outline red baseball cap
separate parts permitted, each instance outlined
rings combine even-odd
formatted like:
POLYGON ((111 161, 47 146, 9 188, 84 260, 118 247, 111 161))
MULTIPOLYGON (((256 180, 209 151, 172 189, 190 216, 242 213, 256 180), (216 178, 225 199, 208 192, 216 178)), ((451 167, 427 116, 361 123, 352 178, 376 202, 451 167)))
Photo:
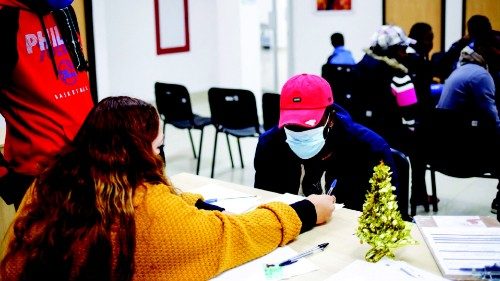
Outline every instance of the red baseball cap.
POLYGON ((281 92, 280 101, 280 113, 279 126, 280 128, 286 125, 296 125, 308 128, 316 127, 321 120, 327 107, 333 104, 333 96, 331 88, 328 82, 320 76, 309 74, 300 74, 290 78, 284 85, 281 92))

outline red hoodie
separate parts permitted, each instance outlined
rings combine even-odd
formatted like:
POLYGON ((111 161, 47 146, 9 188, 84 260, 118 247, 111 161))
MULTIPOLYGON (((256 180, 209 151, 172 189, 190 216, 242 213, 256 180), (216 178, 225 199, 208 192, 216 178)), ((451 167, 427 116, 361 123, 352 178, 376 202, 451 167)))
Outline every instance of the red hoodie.
POLYGON ((13 67, 11 77, 0 79, 0 112, 6 121, 6 136, 4 148, 4 156, 13 170, 21 174, 36 175, 45 167, 50 159, 66 144, 73 139, 93 105, 87 73, 76 71, 62 39, 52 14, 45 15, 42 19, 22 4, 13 0, 0 0, 0 9, 9 9, 5 7, 18 7, 17 27, 15 22, 5 28, 16 28, 16 42, 12 42, 11 38, 2 38, 2 44, 8 45, 2 50, 9 50, 8 44, 17 54, 0 54, 0 64, 4 63, 3 58, 17 57, 13 67), (49 54, 47 42, 51 44, 58 76, 54 70, 52 58, 49 54), (47 33, 42 31, 42 20, 45 25, 47 33), (48 34, 49 40, 44 35, 48 34))

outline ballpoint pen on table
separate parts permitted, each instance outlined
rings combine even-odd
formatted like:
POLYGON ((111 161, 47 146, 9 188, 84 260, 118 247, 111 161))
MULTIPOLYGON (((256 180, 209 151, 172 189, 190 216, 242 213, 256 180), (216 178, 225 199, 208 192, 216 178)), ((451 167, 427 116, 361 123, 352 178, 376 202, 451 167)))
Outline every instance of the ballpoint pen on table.
POLYGON ((212 198, 204 200, 205 203, 214 203, 220 201, 232 199, 238 199, 249 198, 258 197, 255 195, 250 195, 246 196, 239 196, 235 197, 217 198, 212 198))
POLYGON ((315 252, 322 251, 330 244, 328 243, 322 243, 311 249, 303 252, 297 255, 278 264, 280 266, 286 266, 292 264, 296 262, 300 259, 306 257, 315 253, 315 252))
POLYGON ((496 280, 500 279, 500 263, 496 263, 490 266, 487 265, 481 268, 460 268, 461 271, 466 271, 471 272, 472 275, 478 277, 482 279, 492 280, 496 280))
POLYGON ((336 186, 337 182, 337 179, 334 179, 331 184, 329 189, 327 193, 327 195, 331 195, 333 190, 336 186))

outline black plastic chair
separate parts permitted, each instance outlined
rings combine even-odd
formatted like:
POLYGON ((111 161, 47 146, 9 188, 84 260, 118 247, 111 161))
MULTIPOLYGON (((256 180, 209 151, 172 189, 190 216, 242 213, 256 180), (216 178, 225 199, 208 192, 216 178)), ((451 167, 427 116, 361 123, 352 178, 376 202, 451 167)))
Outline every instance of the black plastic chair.
POLYGON ((193 113, 189 92, 185 86, 177 84, 171 84, 159 82, 155 82, 155 95, 157 108, 161 118, 163 121, 163 132, 165 133, 166 124, 170 124, 179 129, 187 129, 194 158, 197 158, 197 163, 196 174, 199 174, 204 128, 208 125, 212 124, 210 117, 204 117, 193 113), (201 130, 198 155, 196 153, 191 131, 193 129, 201 130))
POLYGON ((331 64, 323 64, 321 71, 321 76, 327 81, 328 81, 332 90, 334 99, 336 103, 340 105, 349 112, 351 112, 352 103, 353 103, 352 99, 353 89, 355 81, 355 65, 331 64))
POLYGON ((499 137, 495 132, 495 125, 482 118, 470 115, 466 116, 451 110, 439 109, 435 109, 432 115, 432 122, 426 126, 427 146, 429 150, 427 154, 427 166, 430 171, 431 177, 432 192, 431 199, 434 213, 438 211, 435 172, 439 172, 450 177, 461 178, 468 178, 475 177, 500 179, 498 161, 500 161, 500 142, 499 137))
POLYGON ((225 133, 228 146, 232 169, 234 165, 229 139, 229 135, 236 137, 240 156, 241 167, 244 168, 240 142, 240 138, 247 137, 257 137, 263 132, 258 118, 258 114, 255 97, 252 91, 241 89, 218 88, 214 87, 208 90, 208 96, 212 122, 216 129, 213 154, 211 176, 213 179, 215 165, 218 133, 225 133))
POLYGON ((264 93, 262 96, 263 123, 263 127, 266 131, 275 126, 279 124, 280 104, 280 94, 274 93, 264 93))
POLYGON ((408 157, 404 153, 397 150, 391 147, 391 153, 393 157, 396 167, 398 190, 398 203, 400 212, 403 219, 407 221, 411 221, 412 220, 408 213, 409 192, 410 186, 410 162, 408 157))

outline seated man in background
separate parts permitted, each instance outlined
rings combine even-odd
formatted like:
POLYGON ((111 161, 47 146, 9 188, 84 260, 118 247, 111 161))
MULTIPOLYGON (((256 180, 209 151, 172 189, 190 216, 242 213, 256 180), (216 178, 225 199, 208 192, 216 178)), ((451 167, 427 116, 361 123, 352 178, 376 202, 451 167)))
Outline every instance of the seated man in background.
POLYGON ((334 210, 334 196, 312 195, 292 205, 276 202, 266 203, 247 213, 236 215, 209 209, 201 195, 179 191, 166 176, 163 159, 158 155, 163 138, 159 116, 154 106, 138 99, 119 96, 102 99, 91 112, 72 143, 64 149, 57 161, 41 174, 26 193, 16 218, 7 235, 8 246, 0 258, 0 281, 33 280, 208 280, 225 271, 261 256, 296 239, 299 234, 328 221, 334 210))
MULTIPOLYGON (((254 163, 256 173, 254 187, 281 193, 287 193, 298 194, 301 187, 304 195, 325 193, 322 183, 323 173, 327 190, 333 181, 337 179, 337 186, 334 192, 338 202, 344 203, 346 207, 357 210, 361 210, 365 199, 365 195, 370 188, 369 181, 373 174, 373 168, 382 161, 391 168, 393 184, 397 182, 395 167, 389 145, 378 135, 365 127, 354 122, 346 111, 334 103, 331 88, 327 81, 317 75, 301 74, 289 79, 282 88, 280 99, 280 115, 279 124, 261 135, 257 145, 254 163)), ((398 198, 400 209, 407 210, 407 198, 398 198)), ((405 210, 401 215, 408 214, 405 210)))
POLYGON ((456 69, 459 63, 459 59, 460 55, 462 49, 475 40, 482 40, 491 36, 492 26, 489 18, 483 15, 472 15, 467 21, 467 33, 461 38, 452 44, 450 48, 439 59, 437 63, 437 74, 441 80, 442 84, 448 77, 452 71, 456 69))
POLYGON ((407 37, 401 27, 394 25, 383 25, 373 35, 370 47, 364 50, 366 54, 356 66, 356 77, 352 97, 354 110, 350 111, 354 120, 370 128, 386 140, 390 146, 404 153, 409 157, 411 164, 411 202, 414 206, 423 205, 427 212, 432 199, 428 196, 425 182, 426 162, 419 150, 419 137, 421 133, 419 125, 424 115, 421 109, 425 108, 421 96, 426 96, 425 92, 416 93, 414 82, 415 74, 411 62, 410 56, 407 52, 409 44, 414 46, 417 42, 411 38, 407 37))
POLYGON ((332 55, 328 57, 327 63, 330 64, 335 64, 354 65, 355 61, 350 51, 344 48, 344 38, 342 34, 337 32, 331 35, 330 40, 332 45, 334 49, 332 55))
MULTIPOLYGON (((498 176, 500 176, 500 119, 495 97, 495 85, 492 77, 488 70, 488 64, 498 61, 499 50, 491 37, 487 39, 477 38, 462 50, 459 65, 451 74, 445 82, 442 93, 436 108, 450 112, 458 117, 448 121, 447 126, 458 129, 457 135, 461 137, 450 140, 448 148, 461 153, 461 160, 483 165, 487 168, 494 167, 498 176), (450 122, 464 122, 467 126, 472 124, 474 133, 467 133, 467 127, 462 127, 458 124, 450 124, 450 122)), ((498 213, 498 202, 496 198, 492 203, 492 213, 498 213)), ((498 187, 500 193, 500 179, 498 187)))

